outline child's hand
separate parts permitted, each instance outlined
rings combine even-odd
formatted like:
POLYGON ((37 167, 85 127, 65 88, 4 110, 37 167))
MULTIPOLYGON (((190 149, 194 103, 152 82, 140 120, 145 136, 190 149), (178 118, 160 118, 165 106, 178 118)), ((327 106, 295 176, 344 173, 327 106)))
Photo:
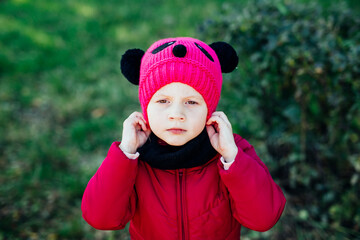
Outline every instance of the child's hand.
POLYGON ((228 119, 226 115, 222 112, 214 112, 207 122, 206 126, 210 141, 215 150, 222 155, 225 161, 232 161, 236 157, 238 150, 234 140, 232 128, 231 124, 228 119))
POLYGON ((123 123, 123 129, 122 140, 120 146, 121 149, 126 152, 131 154, 136 153, 137 149, 143 145, 145 143, 151 132, 150 128, 147 125, 142 113, 138 112, 133 112, 123 123))

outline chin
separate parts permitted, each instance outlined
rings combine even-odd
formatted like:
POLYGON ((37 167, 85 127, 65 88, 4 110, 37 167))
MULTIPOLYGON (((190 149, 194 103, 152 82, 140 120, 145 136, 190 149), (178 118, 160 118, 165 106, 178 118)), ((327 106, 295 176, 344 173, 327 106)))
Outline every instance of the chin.
POLYGON ((163 139, 163 141, 164 141, 168 144, 172 146, 181 146, 185 144, 190 140, 186 139, 183 139, 173 138, 169 138, 167 139, 163 139))
POLYGON ((165 141, 166 143, 172 146, 181 146, 185 144, 186 143, 188 142, 186 141, 187 142, 181 141, 165 141))

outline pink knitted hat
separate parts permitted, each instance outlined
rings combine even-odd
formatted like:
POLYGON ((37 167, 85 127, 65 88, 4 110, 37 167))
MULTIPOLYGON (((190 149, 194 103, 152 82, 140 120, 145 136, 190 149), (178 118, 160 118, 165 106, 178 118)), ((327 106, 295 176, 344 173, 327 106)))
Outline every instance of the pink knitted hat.
POLYGON ((121 62, 121 70, 125 77, 131 82, 139 85, 139 98, 144 117, 147 121, 147 107, 149 102, 156 91, 168 84, 175 82, 179 82, 189 85, 201 94, 207 105, 208 111, 207 120, 215 110, 220 97, 222 82, 222 72, 230 72, 234 70, 238 62, 238 59, 235 51, 229 44, 222 42, 217 42, 210 45, 210 46, 199 40, 187 37, 161 39, 152 45, 145 53, 141 50, 137 49, 128 50, 123 56, 121 62))

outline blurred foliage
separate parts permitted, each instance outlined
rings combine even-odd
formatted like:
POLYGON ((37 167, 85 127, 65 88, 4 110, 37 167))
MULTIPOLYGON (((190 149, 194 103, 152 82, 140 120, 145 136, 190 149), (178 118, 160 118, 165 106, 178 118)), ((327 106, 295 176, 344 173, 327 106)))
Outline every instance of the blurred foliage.
MULTIPOLYGON (((273 175, 286 190, 289 201, 285 216, 274 229, 266 233, 246 232, 243 239, 282 238, 306 239, 309 234, 318 234, 318 239, 329 233, 342 237, 358 230, 358 200, 359 165, 358 150, 359 110, 353 103, 358 101, 358 77, 355 73, 358 59, 358 21, 351 12, 345 13, 341 7, 325 19, 316 7, 299 9, 291 4, 278 4, 264 8, 263 4, 230 10, 232 4, 218 16, 223 0, 186 0, 166 1, 160 0, 114 1, 79 0, 75 1, 15 0, 2 0, 0 7, 0 239, 129 239, 128 231, 98 231, 93 229, 82 219, 80 207, 82 194, 88 181, 101 163, 112 141, 119 140, 123 121, 132 111, 140 110, 136 89, 120 75, 119 60, 126 49, 136 47, 145 49, 158 38, 173 36, 197 36, 196 27, 207 18, 214 19, 202 27, 209 39, 231 41, 242 56, 238 72, 225 77, 223 95, 220 104, 234 124, 234 130, 250 140, 271 170, 273 175), (271 46, 260 38, 268 39, 270 32, 258 27, 266 20, 265 28, 272 29, 275 39, 284 30, 282 46, 271 46), (321 40, 322 55, 309 45, 308 39, 317 39, 321 40), (313 71, 314 64, 309 60, 317 55, 321 58, 313 71), (287 20, 293 31, 287 30, 279 16, 287 20), (271 13, 281 29, 271 25, 271 13), (312 28, 306 39, 301 32, 309 30, 309 24, 312 28), (275 76, 286 79, 287 85, 275 76), (348 74, 354 78, 349 82, 348 74), (323 91, 318 88, 324 84, 323 91), (239 32, 240 26, 246 27, 239 32), (317 82, 312 83, 310 76, 317 82), (253 20, 249 14, 256 16, 253 20)), ((328 1, 322 0, 321 4, 327 8, 328 1)), ((356 0, 348 0, 356 8, 356 0)), ((226 1, 233 4, 239 0, 226 1)))
POLYGON ((209 21, 205 22, 201 28, 203 39, 222 39, 234 45, 240 57, 237 75, 225 80, 222 107, 227 112, 237 110, 232 117, 236 123, 235 128, 252 142, 260 142, 260 150, 264 160, 281 186, 285 190, 288 201, 285 213, 278 231, 272 235, 273 239, 288 239, 291 235, 295 239, 360 239, 360 223, 360 85, 360 17, 342 3, 324 11, 316 4, 299 5, 291 1, 257 1, 243 7, 235 8, 231 6, 224 8, 221 14, 209 21), (250 112, 247 106, 250 102, 253 108, 250 112))

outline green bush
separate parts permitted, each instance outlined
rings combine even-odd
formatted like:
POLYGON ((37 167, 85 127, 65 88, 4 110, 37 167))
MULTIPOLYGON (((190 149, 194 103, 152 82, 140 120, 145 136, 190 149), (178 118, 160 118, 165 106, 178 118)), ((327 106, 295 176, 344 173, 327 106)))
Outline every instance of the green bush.
POLYGON ((287 236, 295 235, 299 238, 317 239, 326 237, 337 239, 360 237, 360 188, 360 17, 343 5, 323 11, 319 6, 294 4, 290 1, 255 1, 241 8, 225 7, 217 18, 210 20, 203 24, 200 30, 203 37, 209 42, 219 39, 223 39, 233 45, 239 54, 240 58, 237 74, 225 79, 224 90, 226 95, 223 99, 222 107, 231 111, 236 107, 240 110, 244 110, 247 114, 234 114, 235 124, 234 128, 254 142, 259 144, 261 152, 272 173, 286 193, 288 201, 286 211, 281 222, 282 236, 288 230, 287 236), (254 107, 250 110, 242 105, 249 103, 254 107), (253 119, 260 121, 260 124, 253 124, 253 119), (232 102, 231 107, 225 105, 232 102))

